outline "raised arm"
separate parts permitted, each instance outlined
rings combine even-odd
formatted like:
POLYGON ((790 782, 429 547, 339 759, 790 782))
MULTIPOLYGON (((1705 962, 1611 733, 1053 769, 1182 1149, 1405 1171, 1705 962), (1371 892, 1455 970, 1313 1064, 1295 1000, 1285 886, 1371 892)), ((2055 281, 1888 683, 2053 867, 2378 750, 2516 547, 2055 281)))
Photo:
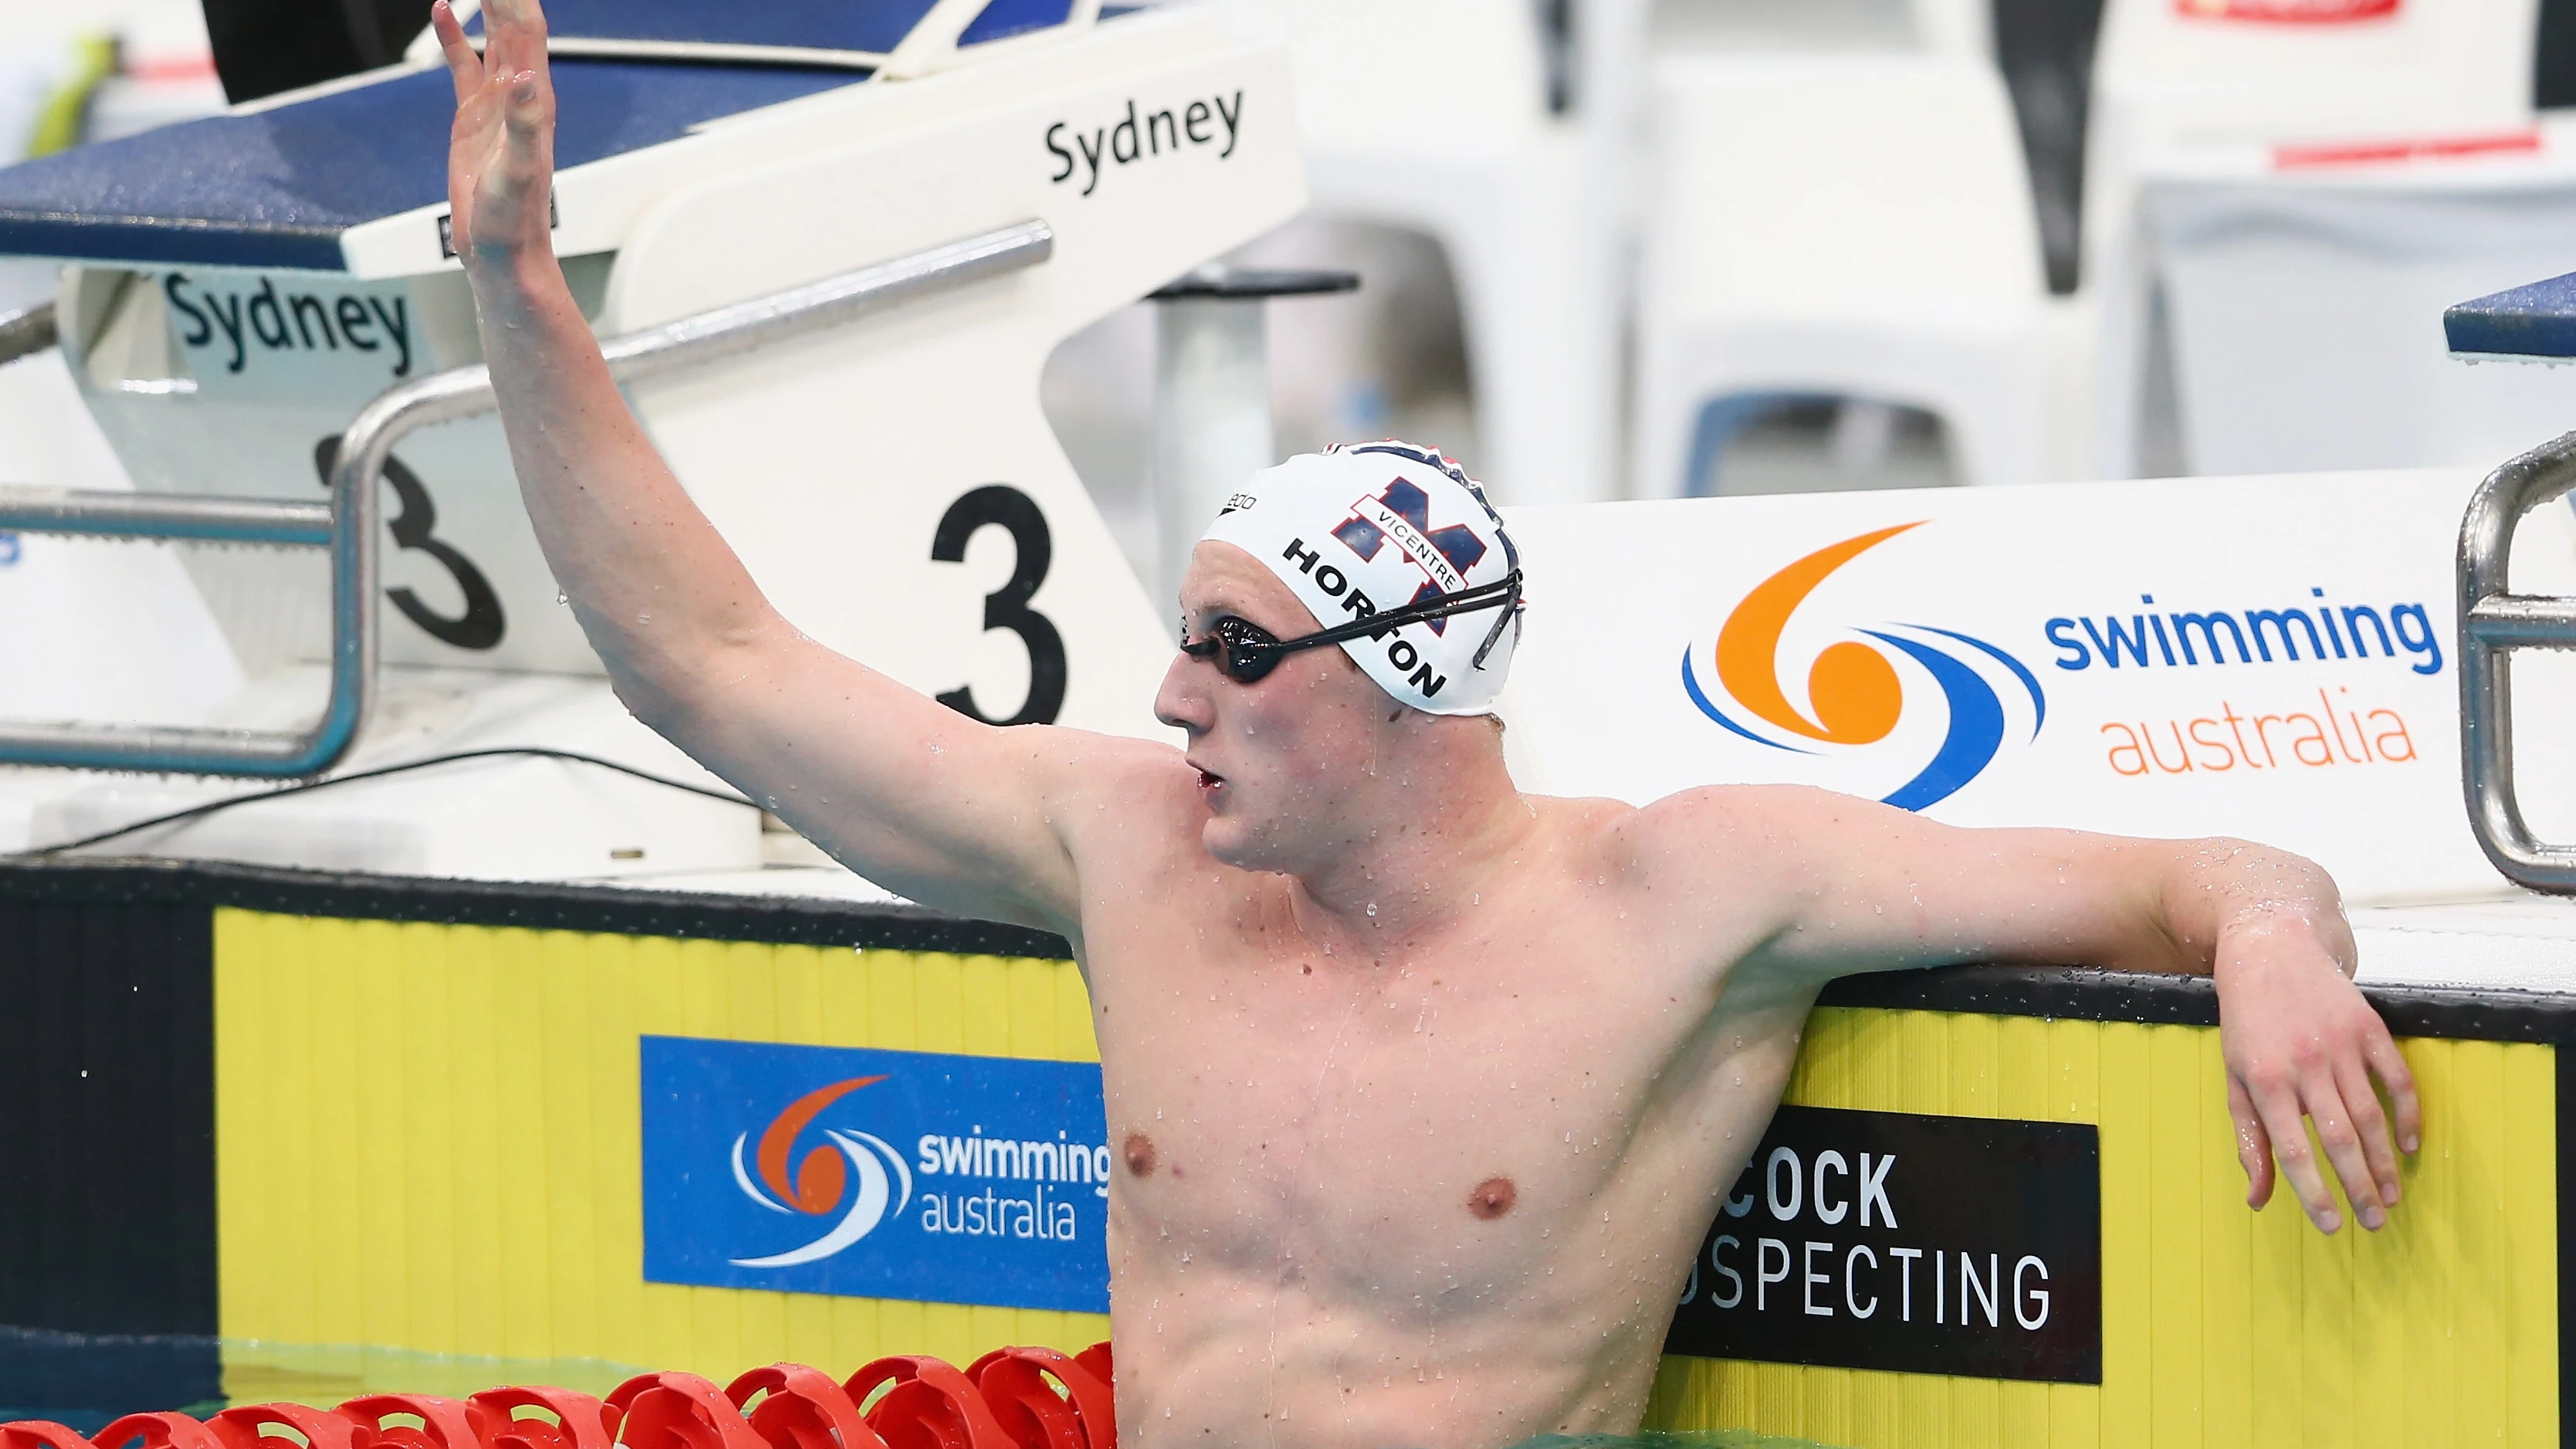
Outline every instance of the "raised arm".
MULTIPOLYGON (((2332 1233, 2341 1223, 2302 1120, 2308 1118, 2362 1225, 2376 1230, 2401 1192, 2388 1122, 2373 1077, 2395 1110, 2397 1142, 2410 1154, 2420 1147, 2421 1115, 2410 1073, 2387 1028, 2352 983, 2356 948, 2333 881, 2320 866, 2297 855, 2235 839, 2143 840, 2053 829, 1959 829, 1882 805, 1817 790, 1700 791, 1656 806, 1655 838, 1682 841, 1750 830, 1790 848, 1770 854, 1790 908, 1758 960, 1815 981, 1858 972, 1974 961, 2053 966, 2080 965, 2214 976, 2220 1001, 2222 1049, 2250 1205, 2260 1208, 2274 1191, 2274 1158, 2318 1228, 2332 1233)), ((1677 848, 1670 868, 1703 868, 1711 857, 1677 848)))
POLYGON ((534 0, 485 0, 486 48, 478 57, 443 0, 432 13, 458 92, 449 171, 453 237, 476 297, 480 329, 524 503, 548 562, 623 701, 641 719, 872 880, 946 910, 1070 931, 1077 899, 1072 861, 1057 830, 1068 767, 1086 737, 1036 726, 1003 730, 971 720, 805 638, 778 615, 660 458, 619 392, 551 250, 549 219, 554 111, 542 16, 534 0))

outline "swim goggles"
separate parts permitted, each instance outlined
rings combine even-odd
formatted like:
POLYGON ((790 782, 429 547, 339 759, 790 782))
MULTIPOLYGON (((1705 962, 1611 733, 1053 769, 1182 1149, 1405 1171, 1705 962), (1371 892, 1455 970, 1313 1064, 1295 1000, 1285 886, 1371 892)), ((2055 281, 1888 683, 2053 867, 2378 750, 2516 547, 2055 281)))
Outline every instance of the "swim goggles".
POLYGON ((1403 625, 1499 605, 1502 611, 1471 660, 1480 669, 1521 604, 1522 573, 1516 568, 1503 579, 1286 640, 1249 621, 1230 615, 1215 620, 1206 636, 1181 643, 1180 651, 1191 658, 1212 661, 1222 674, 1239 684, 1250 685, 1267 676, 1287 653, 1382 634, 1403 625))

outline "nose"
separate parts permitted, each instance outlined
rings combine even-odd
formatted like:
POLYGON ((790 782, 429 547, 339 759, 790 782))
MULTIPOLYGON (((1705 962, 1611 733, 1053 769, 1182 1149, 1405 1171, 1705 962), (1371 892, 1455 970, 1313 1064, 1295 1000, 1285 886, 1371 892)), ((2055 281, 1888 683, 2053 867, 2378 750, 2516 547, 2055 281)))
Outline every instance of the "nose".
POLYGON ((1211 667, 1176 651, 1155 699, 1155 714, 1160 723, 1185 730, 1194 738, 1207 732, 1213 724, 1212 702, 1206 689, 1207 679, 1214 671, 1211 667))

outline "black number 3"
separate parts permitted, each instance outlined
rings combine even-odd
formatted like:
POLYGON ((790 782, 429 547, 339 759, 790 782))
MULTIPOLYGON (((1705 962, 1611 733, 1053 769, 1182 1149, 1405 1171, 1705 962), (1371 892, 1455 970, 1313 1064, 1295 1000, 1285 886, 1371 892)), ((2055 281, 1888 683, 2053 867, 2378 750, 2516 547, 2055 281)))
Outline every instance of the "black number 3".
POLYGON ((931 556, 934 561, 962 562, 969 539, 987 524, 1007 529, 1016 549, 1014 572, 1001 588, 985 597, 984 629, 1009 629, 1020 636, 1028 654, 1030 675, 1026 698, 1018 713, 1006 720, 995 720, 976 705, 970 685, 937 695, 939 702, 981 722, 1011 725, 1054 722, 1061 710, 1067 683, 1066 654, 1061 636, 1052 621, 1028 606, 1044 580, 1051 562, 1051 535, 1042 511, 1027 494, 1011 486, 996 484, 976 488, 956 500, 937 525, 931 556))
MULTIPOLYGON (((388 589, 385 596, 413 623, 443 643, 465 650, 481 651, 495 648, 505 636, 505 616, 497 593, 476 565, 449 544, 432 536, 438 519, 433 501, 422 482, 401 461, 388 457, 381 474, 394 488, 401 510, 389 527, 398 548, 425 552, 445 567, 464 595, 464 614, 452 619, 432 611, 408 586, 388 589)), ((315 446, 315 465, 327 488, 341 439, 327 436, 315 446)))

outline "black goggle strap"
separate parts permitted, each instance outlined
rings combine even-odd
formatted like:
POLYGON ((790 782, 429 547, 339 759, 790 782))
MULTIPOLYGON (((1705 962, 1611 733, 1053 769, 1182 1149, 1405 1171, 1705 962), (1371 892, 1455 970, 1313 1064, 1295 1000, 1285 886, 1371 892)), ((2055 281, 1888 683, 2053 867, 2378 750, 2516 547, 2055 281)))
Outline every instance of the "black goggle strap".
POLYGON ((1474 667, 1480 670, 1500 639, 1506 626, 1515 624, 1520 615, 1521 605, 1517 571, 1507 580, 1515 585, 1509 598, 1471 660, 1474 667))
POLYGON ((1376 636, 1400 626, 1498 605, 1504 610, 1473 660, 1479 668, 1499 637, 1503 625, 1516 615, 1521 593, 1521 573, 1516 569, 1504 579, 1356 620, 1276 644, 1282 652, 1376 636))

